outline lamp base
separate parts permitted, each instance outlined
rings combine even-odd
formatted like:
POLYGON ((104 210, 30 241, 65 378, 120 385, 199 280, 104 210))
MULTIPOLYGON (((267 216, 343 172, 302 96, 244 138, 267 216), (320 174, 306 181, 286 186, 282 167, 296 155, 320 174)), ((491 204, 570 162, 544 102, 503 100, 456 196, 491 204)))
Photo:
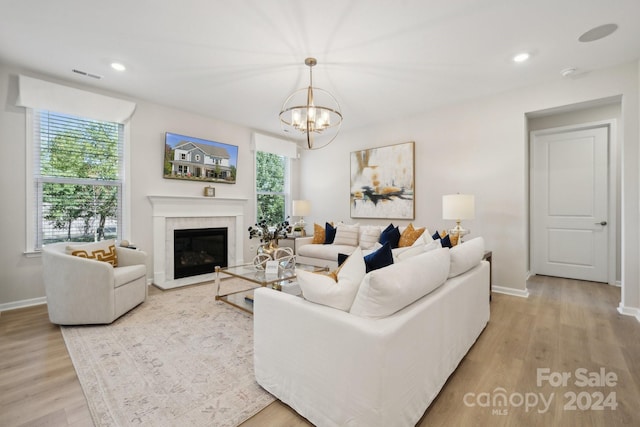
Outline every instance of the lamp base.
POLYGON ((293 225, 294 234, 296 232, 300 232, 299 237, 306 237, 305 222, 302 218, 301 220, 293 225))
POLYGON ((462 228, 460 225, 460 221, 457 221, 457 226, 449 230, 449 233, 452 237, 456 238, 456 244, 459 244, 463 242, 463 237, 466 235, 470 234, 470 230, 462 228))

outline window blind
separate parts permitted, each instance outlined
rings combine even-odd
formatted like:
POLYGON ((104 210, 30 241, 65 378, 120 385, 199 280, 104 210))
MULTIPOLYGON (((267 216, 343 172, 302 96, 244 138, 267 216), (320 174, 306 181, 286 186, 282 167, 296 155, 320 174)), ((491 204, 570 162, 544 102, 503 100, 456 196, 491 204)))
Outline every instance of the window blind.
POLYGON ((95 120, 43 110, 35 110, 34 115, 34 196, 36 221, 35 248, 58 241, 92 241, 110 238, 121 238, 122 212, 124 134, 122 124, 95 120))

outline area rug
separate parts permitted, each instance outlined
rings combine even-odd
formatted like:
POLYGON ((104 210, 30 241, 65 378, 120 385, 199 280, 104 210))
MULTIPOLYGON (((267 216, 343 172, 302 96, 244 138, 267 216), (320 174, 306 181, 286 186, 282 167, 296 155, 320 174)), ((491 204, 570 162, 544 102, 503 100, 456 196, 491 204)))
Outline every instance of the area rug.
POLYGON ((88 403, 89 408, 96 426, 236 426, 255 414, 275 400, 255 382, 253 367, 253 319, 251 315, 214 299, 215 289, 213 283, 176 289, 150 296, 145 302, 110 325, 94 326, 61 327, 63 336, 88 403))

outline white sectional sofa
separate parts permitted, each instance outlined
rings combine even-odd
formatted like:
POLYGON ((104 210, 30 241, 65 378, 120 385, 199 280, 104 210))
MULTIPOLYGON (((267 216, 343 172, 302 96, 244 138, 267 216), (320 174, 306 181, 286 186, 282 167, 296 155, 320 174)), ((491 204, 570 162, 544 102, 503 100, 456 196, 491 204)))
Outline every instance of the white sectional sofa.
POLYGON ((443 248, 421 253, 386 267, 366 273, 360 283, 355 284, 355 298, 338 308, 330 307, 336 300, 335 293, 351 287, 364 268, 350 258, 340 270, 336 284, 309 290, 310 283, 302 283, 304 298, 264 288, 254 291, 254 348, 255 376, 260 385, 317 426, 414 426, 424 413, 485 327, 489 319, 489 264, 482 260, 484 241, 477 237, 450 250, 443 248), (323 300, 316 294, 328 293, 331 298, 323 300))

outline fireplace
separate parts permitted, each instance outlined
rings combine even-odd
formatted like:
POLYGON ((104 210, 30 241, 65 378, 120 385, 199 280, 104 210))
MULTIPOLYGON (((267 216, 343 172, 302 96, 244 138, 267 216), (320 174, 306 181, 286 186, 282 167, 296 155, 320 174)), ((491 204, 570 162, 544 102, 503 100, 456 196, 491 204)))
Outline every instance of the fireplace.
POLYGON ((228 265, 228 257, 227 228, 199 228, 195 229, 180 229, 174 230, 174 279, 187 277, 210 273, 214 272, 216 266, 225 267, 228 265))
POLYGON ((243 245, 247 235, 241 231, 246 229, 244 218, 244 213, 248 200, 243 198, 208 197, 195 196, 172 196, 152 195, 147 197, 152 204, 153 222, 153 284, 161 289, 169 289, 215 280, 215 272, 180 278, 174 278, 174 230, 205 228, 227 228, 227 259, 228 265, 238 265, 243 264, 243 245))

